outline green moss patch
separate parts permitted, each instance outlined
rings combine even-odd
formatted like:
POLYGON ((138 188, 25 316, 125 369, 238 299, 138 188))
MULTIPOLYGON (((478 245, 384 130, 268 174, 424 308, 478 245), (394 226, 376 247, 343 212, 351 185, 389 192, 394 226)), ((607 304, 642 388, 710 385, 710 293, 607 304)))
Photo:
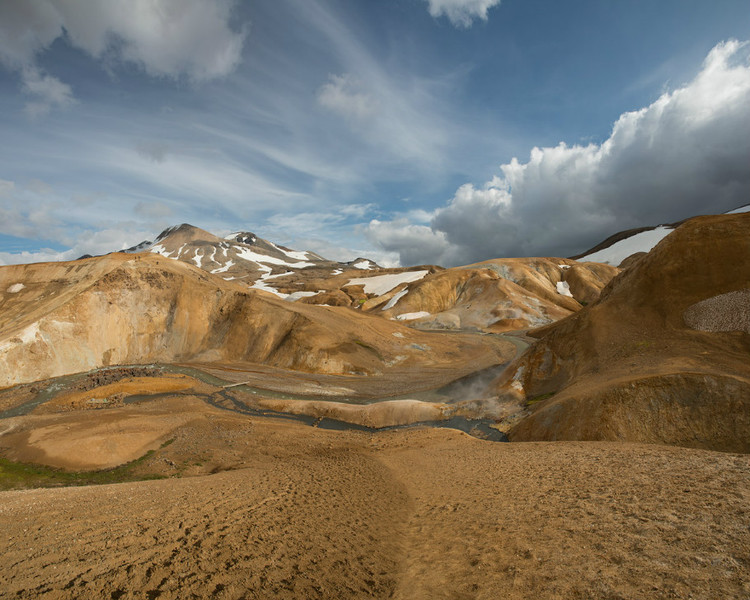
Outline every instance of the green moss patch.
MULTIPOLYGON (((95 471, 84 471, 70 472, 48 466, 11 461, 0 457, 0 490, 77 486, 84 485, 96 485, 158 479, 162 479, 166 476, 139 472, 135 469, 154 455, 156 451, 152 450, 135 460, 111 469, 95 471)), ((161 445, 162 449, 170 444, 175 440, 168 440, 161 445)))

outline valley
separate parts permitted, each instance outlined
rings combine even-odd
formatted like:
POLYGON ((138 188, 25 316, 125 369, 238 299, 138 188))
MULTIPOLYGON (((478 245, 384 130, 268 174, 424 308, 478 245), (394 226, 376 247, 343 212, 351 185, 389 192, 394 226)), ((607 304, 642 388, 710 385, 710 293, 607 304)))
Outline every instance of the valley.
POLYGON ((497 259, 450 269, 429 265, 385 270, 366 258, 344 264, 272 244, 246 231, 221 239, 190 225, 176 226, 128 251, 66 262, 0 267, 0 522, 3 528, 0 597, 36 598, 333 597, 430 598, 743 598, 750 592, 750 383, 746 260, 750 214, 698 217, 682 224, 648 251, 628 256, 620 266, 562 258, 497 259))

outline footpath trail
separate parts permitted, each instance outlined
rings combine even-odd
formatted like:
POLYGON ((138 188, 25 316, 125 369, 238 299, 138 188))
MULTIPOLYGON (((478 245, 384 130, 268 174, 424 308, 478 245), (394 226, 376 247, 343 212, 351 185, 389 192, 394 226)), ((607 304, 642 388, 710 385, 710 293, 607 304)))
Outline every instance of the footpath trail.
POLYGON ((339 449, 315 449, 305 456, 286 456, 282 465, 269 464, 202 477, 89 487, 0 493, 0 598, 315 598, 388 597, 393 588, 398 553, 395 544, 407 518, 408 497, 379 462, 368 455, 339 449))
MULTIPOLYGON (((500 444, 480 441, 455 431, 424 429, 373 434, 321 431, 292 424, 255 422, 247 438, 231 438, 239 469, 195 477, 92 487, 1 492, 0 498, 0 598, 366 598, 530 598, 686 598, 750 598, 750 457, 669 447, 603 443, 500 444)), ((167 448, 178 461, 179 439, 167 448)))

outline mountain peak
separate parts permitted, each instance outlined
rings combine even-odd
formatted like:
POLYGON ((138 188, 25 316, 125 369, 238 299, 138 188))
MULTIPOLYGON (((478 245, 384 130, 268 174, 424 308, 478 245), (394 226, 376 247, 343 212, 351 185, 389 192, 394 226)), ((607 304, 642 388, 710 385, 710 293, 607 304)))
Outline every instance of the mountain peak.
POLYGON ((182 224, 170 227, 161 232, 153 243, 159 243, 168 238, 178 237, 182 243, 190 241, 209 241, 214 242, 220 240, 216 236, 204 230, 187 223, 182 224))

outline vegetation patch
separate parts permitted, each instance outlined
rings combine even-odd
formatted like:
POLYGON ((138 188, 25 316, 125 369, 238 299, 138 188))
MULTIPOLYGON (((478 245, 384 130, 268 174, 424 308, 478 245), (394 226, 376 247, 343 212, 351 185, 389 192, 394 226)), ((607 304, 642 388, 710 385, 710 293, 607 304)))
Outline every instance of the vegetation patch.
MULTIPOLYGON (((150 450, 142 456, 130 462, 111 469, 96 471, 86 471, 70 472, 48 466, 11 461, 0 457, 0 490, 58 487, 89 485, 97 485, 159 479, 164 479, 165 475, 137 473, 136 468, 154 455, 156 451, 150 450)), ((164 442, 160 448, 164 448, 175 440, 171 439, 164 442)))

